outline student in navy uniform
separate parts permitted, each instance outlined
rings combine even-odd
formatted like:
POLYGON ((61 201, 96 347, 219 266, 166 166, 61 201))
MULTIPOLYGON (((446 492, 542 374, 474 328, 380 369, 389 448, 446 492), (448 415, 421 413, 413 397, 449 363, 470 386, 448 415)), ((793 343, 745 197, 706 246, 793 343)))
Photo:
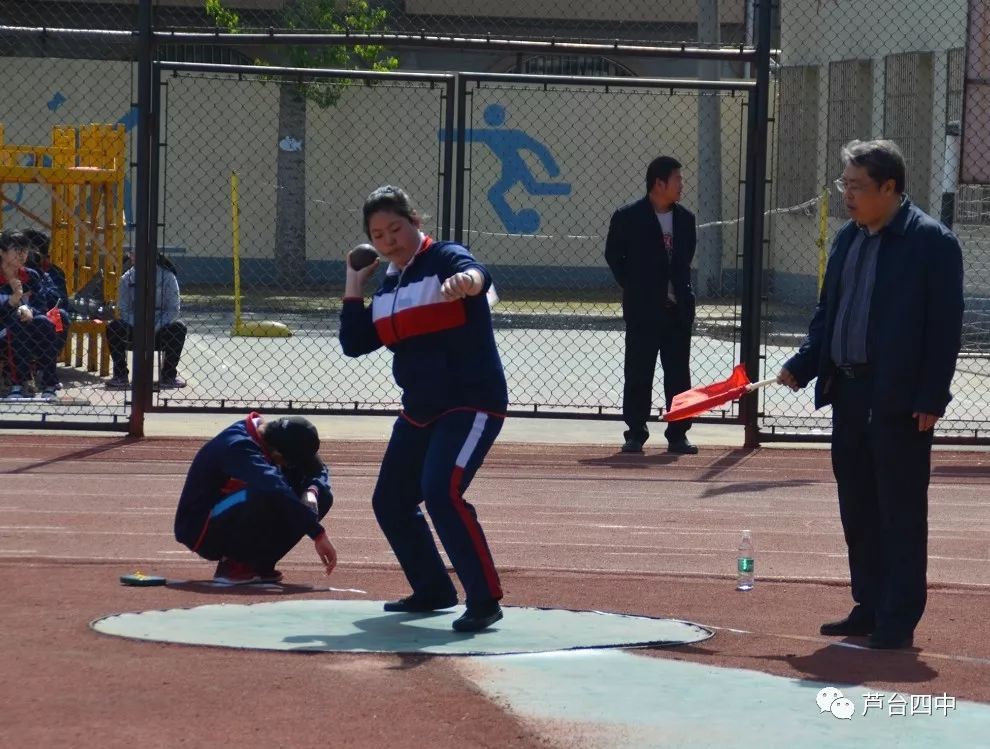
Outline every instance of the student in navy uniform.
POLYGON ((54 324, 47 316, 46 298, 42 292, 41 278, 36 271, 25 266, 31 246, 24 232, 13 230, 0 231, 0 329, 4 334, 0 343, 0 353, 7 360, 8 376, 12 384, 6 398, 14 400, 25 397, 23 386, 31 377, 31 362, 37 365, 37 380, 43 399, 55 399, 58 382, 56 370, 57 338, 54 324))
POLYGON ((419 505, 424 502, 438 535, 466 592, 466 610, 452 625, 458 631, 480 631, 502 618, 500 580, 474 508, 463 496, 502 427, 507 403, 507 387, 495 342, 487 293, 492 284, 490 274, 463 246, 450 242, 435 242, 421 232, 421 220, 403 189, 386 185, 372 192, 363 206, 364 227, 376 250, 390 262, 383 282, 367 308, 362 299, 363 284, 375 271, 378 261, 357 272, 348 265, 339 336, 345 355, 355 357, 386 347, 393 352, 393 374, 402 391, 403 408, 394 425, 372 500, 374 512, 411 586, 413 594, 385 605, 386 612, 425 612, 456 606, 457 595, 419 505))
POLYGON ((69 302, 65 272, 57 265, 52 262, 50 256, 50 239, 48 234, 41 230, 30 228, 23 231, 32 248, 27 261, 27 266, 38 272, 41 277, 41 293, 44 298, 44 304, 50 310, 57 308, 61 323, 61 330, 56 324, 56 333, 58 352, 62 351, 68 338, 70 325, 69 311, 69 302))
MULTIPOLYGON (((647 423, 652 407, 653 384, 658 355, 662 366, 666 409, 670 408, 672 397, 691 388, 690 349, 695 310, 695 296, 691 283, 691 263, 695 254, 697 232, 694 214, 679 203, 683 189, 680 162, 669 156, 661 156, 650 162, 646 172, 646 196, 617 210, 612 216, 606 240, 605 257, 616 281, 622 289, 622 306, 625 331, 623 418, 627 426, 621 451, 625 453, 641 453, 649 435, 647 423)), ((691 421, 685 419, 668 423, 665 432, 669 453, 695 455, 699 450, 686 437, 691 421)))
POLYGON ((778 381, 796 390, 816 378, 815 406, 833 405, 832 462, 838 490, 840 516, 847 545, 854 607, 846 618, 823 625, 820 633, 832 636, 869 636, 868 647, 883 649, 911 648, 914 630, 926 607, 928 489, 933 428, 951 400, 950 388, 961 343, 963 304, 962 250, 955 236, 904 196, 905 164, 899 148, 890 140, 848 143, 842 150, 843 174, 837 182, 851 220, 838 232, 833 243, 820 296, 805 342, 779 372, 778 381))
POLYGON ((315 426, 303 417, 295 416, 266 421, 254 411, 247 418, 228 427, 201 448, 191 464, 178 505, 174 525, 175 538, 205 559, 218 561, 214 580, 231 584, 278 582, 283 576, 274 567, 306 534, 313 540, 316 553, 329 575, 336 563, 336 552, 320 522, 334 502, 327 469, 318 456, 320 439, 315 426))

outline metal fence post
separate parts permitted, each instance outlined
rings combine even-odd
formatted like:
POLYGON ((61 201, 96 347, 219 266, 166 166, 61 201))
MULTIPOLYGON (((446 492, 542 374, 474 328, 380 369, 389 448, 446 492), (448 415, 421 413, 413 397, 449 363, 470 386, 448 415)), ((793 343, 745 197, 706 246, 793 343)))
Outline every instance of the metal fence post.
POLYGON ((156 230, 152 222, 152 139, 156 129, 153 122, 157 115, 153 110, 153 63, 154 53, 152 0, 140 0, 139 11, 138 71, 137 82, 138 115, 136 152, 137 170, 135 190, 135 229, 133 241, 135 252, 135 290, 133 341, 133 382, 131 412, 129 418, 129 435, 137 437, 144 436, 144 416, 151 403, 153 370, 154 304, 148 301, 154 292, 155 259, 154 254, 156 230))
POLYGON ((441 240, 451 240, 452 194, 453 188, 455 111, 456 103, 456 86, 455 81, 452 77, 445 82, 445 94, 446 106, 444 114, 443 178, 442 184, 441 227, 441 240))
MULTIPOLYGON (((743 250, 743 288, 741 310, 741 355, 750 379, 756 381, 760 379, 761 326, 762 322, 764 238, 767 166, 771 36, 772 32, 772 0, 756 0, 757 41, 756 46, 756 87, 749 94, 746 164, 745 215, 746 220, 743 250)), ((744 397, 740 402, 741 417, 745 427, 745 447, 759 446, 758 399, 759 395, 757 391, 744 397)))
POLYGON ((454 202, 454 219, 453 240, 461 245, 465 245, 464 226, 465 204, 465 177, 466 167, 465 163, 466 149, 466 81, 464 76, 457 75, 455 79, 456 100, 456 172, 454 202))

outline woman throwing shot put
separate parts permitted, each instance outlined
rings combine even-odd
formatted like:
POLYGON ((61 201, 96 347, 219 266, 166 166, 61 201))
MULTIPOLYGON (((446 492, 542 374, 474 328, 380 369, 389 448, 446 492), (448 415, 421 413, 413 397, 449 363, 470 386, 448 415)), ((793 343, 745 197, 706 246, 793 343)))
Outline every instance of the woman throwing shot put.
POLYGON ((363 205, 364 229, 379 254, 390 263, 384 280, 367 308, 363 300, 363 285, 380 262, 355 271, 348 262, 339 336, 345 355, 356 357, 385 346, 393 352, 393 374, 402 391, 402 411, 396 420, 372 498, 374 513, 412 588, 412 595, 384 604, 387 612, 427 612, 456 606, 457 594, 420 508, 423 501, 450 560, 466 592, 466 612, 452 623, 456 631, 481 631, 502 618, 500 580, 474 508, 463 496, 501 429, 507 404, 506 381, 494 337, 486 293, 491 285, 491 274, 463 247, 453 242, 436 242, 421 232, 421 220, 403 189, 387 185, 373 191, 363 205))

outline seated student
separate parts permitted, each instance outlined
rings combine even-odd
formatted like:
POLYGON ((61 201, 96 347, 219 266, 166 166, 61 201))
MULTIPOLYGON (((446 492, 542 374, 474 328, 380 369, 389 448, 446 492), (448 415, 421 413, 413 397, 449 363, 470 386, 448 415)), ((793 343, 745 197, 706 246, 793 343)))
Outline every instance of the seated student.
POLYGON ((191 464, 178 505, 174 525, 175 538, 205 559, 218 561, 214 581, 230 584, 277 582, 283 577, 274 567, 306 534, 313 540, 317 554, 329 575, 336 563, 336 552, 320 522, 333 504, 328 471, 318 456, 320 440, 315 426, 303 417, 295 416, 266 421, 254 411, 248 417, 228 427, 201 448, 191 464))
POLYGON ((25 266, 31 243, 22 231, 6 230, 0 233, 0 330, 6 330, 2 354, 8 363, 11 386, 6 398, 17 399, 25 397, 24 384, 31 379, 31 362, 36 363, 38 384, 42 398, 51 399, 55 397, 58 384, 56 369, 57 345, 55 326, 46 315, 45 298, 40 292, 41 279, 37 272, 25 266))
MULTIPOLYGON (((159 389, 176 389, 185 387, 185 381, 177 375, 177 368, 184 344, 187 328, 179 319, 180 307, 180 295, 176 268, 169 258, 159 252, 156 262, 157 271, 155 309, 155 350, 162 350, 162 360, 159 382, 159 389)), ((126 352, 131 346, 134 322, 135 285, 134 252, 132 248, 127 253, 131 266, 120 279, 118 298, 119 319, 110 320, 107 325, 106 336, 113 364, 113 375, 106 385, 109 390, 127 390, 130 386, 126 352)))
POLYGON ((70 323, 69 312, 69 299, 65 272, 50 260, 50 236, 41 230, 30 228, 23 231, 31 246, 26 265, 36 271, 41 278, 41 288, 40 293, 44 298, 43 304, 50 310, 57 308, 61 323, 60 327, 56 322, 56 335, 58 343, 58 352, 62 351, 68 338, 70 323))

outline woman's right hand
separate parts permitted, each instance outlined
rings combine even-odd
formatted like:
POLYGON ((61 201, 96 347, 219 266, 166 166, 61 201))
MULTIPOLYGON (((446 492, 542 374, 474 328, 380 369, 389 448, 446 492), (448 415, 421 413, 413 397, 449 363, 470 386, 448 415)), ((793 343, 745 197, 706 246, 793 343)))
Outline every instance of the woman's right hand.
POLYGON ((363 287, 368 278, 376 272, 380 264, 380 260, 376 260, 369 265, 359 270, 355 270, 345 261, 346 272, 345 281, 345 297, 363 297, 363 287))

